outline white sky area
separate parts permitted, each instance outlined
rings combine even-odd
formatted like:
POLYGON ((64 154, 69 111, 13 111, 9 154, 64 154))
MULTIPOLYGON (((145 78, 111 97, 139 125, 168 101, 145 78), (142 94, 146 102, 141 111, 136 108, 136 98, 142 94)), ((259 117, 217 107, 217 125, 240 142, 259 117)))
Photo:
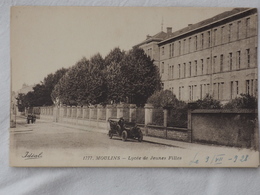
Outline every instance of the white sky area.
POLYGON ((49 74, 63 67, 67 68, 72 66, 83 57, 89 58, 99 52, 104 58, 114 47, 119 47, 124 50, 129 50, 135 45, 146 39, 146 35, 153 35, 161 31, 162 17, 163 19, 163 29, 166 33, 166 27, 173 27, 173 32, 185 27, 189 24, 193 24, 233 8, 177 8, 169 7, 165 8, 125 7, 45 7, 13 7, 11 11, 11 55, 12 77, 12 91, 20 90, 24 82, 29 85, 40 83, 49 74))

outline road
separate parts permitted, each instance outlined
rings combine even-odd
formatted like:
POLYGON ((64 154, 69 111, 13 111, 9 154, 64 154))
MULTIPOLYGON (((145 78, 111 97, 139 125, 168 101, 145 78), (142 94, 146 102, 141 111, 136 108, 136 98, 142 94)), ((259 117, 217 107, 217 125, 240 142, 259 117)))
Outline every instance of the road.
POLYGON ((192 166, 199 167, 204 166, 209 167, 220 166, 250 166, 249 162, 241 161, 235 164, 233 163, 234 156, 244 158, 247 154, 249 159, 255 163, 258 163, 259 153, 255 151, 233 148, 211 146, 191 143, 180 142, 144 136, 144 141, 140 142, 130 139, 125 142, 116 136, 110 139, 106 133, 97 132, 93 130, 87 131, 43 120, 37 120, 35 124, 26 124, 26 119, 21 117, 17 117, 17 128, 10 128, 10 161, 12 166, 59 166, 72 167, 79 166, 102 167, 124 167, 128 166, 137 167, 188 167, 192 166), (214 158, 221 159, 221 162, 213 160, 214 158))
POLYGON ((72 149, 76 149, 83 148, 81 149, 103 148, 105 149, 111 147, 123 148, 126 150, 138 150, 141 146, 143 150, 144 149, 156 149, 160 148, 163 149, 168 146, 162 144, 152 143, 147 141, 139 142, 136 140, 129 139, 124 143, 119 137, 115 136, 111 139, 104 133, 97 132, 91 131, 86 131, 59 125, 55 124, 55 123, 38 120, 33 124, 27 124, 25 119, 20 117, 21 118, 17 118, 17 126, 16 130, 13 130, 12 133, 16 142, 16 147, 33 148, 35 149, 40 148, 46 148, 65 149, 67 148, 72 149))

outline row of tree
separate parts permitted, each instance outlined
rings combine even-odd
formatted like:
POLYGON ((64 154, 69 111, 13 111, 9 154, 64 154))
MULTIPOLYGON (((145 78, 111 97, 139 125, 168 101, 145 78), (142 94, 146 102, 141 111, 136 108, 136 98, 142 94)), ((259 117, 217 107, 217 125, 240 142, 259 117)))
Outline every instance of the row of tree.
POLYGON ((33 87, 33 91, 29 91, 27 94, 19 93, 17 98, 18 104, 18 111, 23 112, 25 108, 31 107, 44 106, 48 106, 53 105, 53 100, 52 102, 51 94, 55 86, 68 70, 68 69, 63 68, 58 70, 53 74, 52 73, 46 76, 43 81, 33 87))
POLYGON ((54 74, 50 74, 45 77, 44 81, 34 87, 32 91, 26 94, 19 94, 18 99, 22 102, 21 107, 42 106, 46 106, 54 104, 79 105, 102 104, 125 102, 141 105, 145 104, 148 98, 156 91, 161 89, 161 81, 158 68, 149 57, 145 54, 143 50, 139 48, 134 48, 128 52, 123 51, 118 48, 114 48, 104 59, 99 53, 89 59, 83 58, 70 68, 57 70, 54 74))
POLYGON ((161 89, 161 82, 158 68, 154 64, 150 57, 145 54, 143 50, 139 48, 135 48, 126 53, 118 48, 115 48, 103 59, 101 55, 97 54, 89 59, 84 58, 75 64, 77 65, 70 68, 67 73, 63 76, 55 87, 51 95, 53 100, 56 102, 61 102, 67 105, 78 105, 103 104, 126 102, 141 105, 145 104, 148 98, 157 90, 161 89))

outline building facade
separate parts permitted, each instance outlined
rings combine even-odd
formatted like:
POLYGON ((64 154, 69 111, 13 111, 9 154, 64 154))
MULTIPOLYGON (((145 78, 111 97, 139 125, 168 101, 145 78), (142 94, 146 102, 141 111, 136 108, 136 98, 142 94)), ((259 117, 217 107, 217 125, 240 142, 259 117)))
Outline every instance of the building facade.
POLYGON ((172 35, 172 29, 171 27, 167 27, 167 32, 164 32, 162 31, 153 36, 147 35, 147 37, 145 41, 141 42, 141 43, 134 46, 135 47, 139 47, 143 49, 148 56, 150 56, 150 58, 154 60, 154 64, 158 66, 159 68, 160 62, 160 53, 159 49, 158 44, 159 43, 164 40, 168 38, 172 35))
POLYGON ((224 103, 238 96, 242 93, 257 96, 257 9, 236 8, 230 11, 225 12, 196 24, 189 25, 185 28, 178 31, 174 32, 168 37, 157 43, 159 50, 159 67, 164 90, 169 89, 176 95, 178 99, 188 102, 201 99, 208 94, 224 103))

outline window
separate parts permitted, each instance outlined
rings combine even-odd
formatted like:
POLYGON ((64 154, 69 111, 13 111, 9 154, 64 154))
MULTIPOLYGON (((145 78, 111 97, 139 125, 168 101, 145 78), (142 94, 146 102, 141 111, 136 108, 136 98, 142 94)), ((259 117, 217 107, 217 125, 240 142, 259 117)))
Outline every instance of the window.
POLYGON ((224 54, 220 55, 220 72, 223 72, 223 55, 224 54))
POLYGON ((171 73, 172 71, 171 72, 172 66, 169 66, 168 75, 169 73, 169 79, 173 78, 172 77, 171 73))
POLYGON ((241 52, 239 51, 237 51, 237 57, 236 55, 237 62, 236 60, 237 68, 238 69, 240 69, 241 63, 241 52))
POLYGON ((223 95, 224 83, 222 82, 217 84, 219 85, 218 86, 219 90, 218 88, 219 92, 219 100, 222 100, 223 99, 223 95))
POLYGON ((232 38, 232 24, 229 24, 228 37, 228 41, 230 42, 232 38))
POLYGON ((233 99, 237 97, 238 94, 239 96, 239 88, 238 81, 231 81, 230 91, 231 89, 230 94, 231 99, 233 99))
POLYGON ((257 80, 252 79, 250 80, 246 80, 246 94, 254 96, 255 94, 256 96, 257 85, 256 87, 257 83, 257 80))
POLYGON ((195 76, 197 76, 197 60, 195 60, 195 76))
POLYGON ((197 36, 195 36, 195 52, 197 49, 197 45, 198 47, 197 43, 198 39, 197 41, 197 36))
POLYGON ((232 57, 233 59, 232 53, 233 52, 229 53, 229 64, 230 70, 233 70, 233 64, 232 57))
POLYGON ((185 49, 186 43, 186 39, 184 39, 183 42, 183 54, 187 53, 186 52, 185 49))
POLYGON ((189 86, 189 100, 192 100, 192 86, 189 86))
POLYGON ((206 86, 206 90, 204 91, 206 91, 205 95, 208 94, 209 94, 209 92, 210 84, 207 84, 206 86))
POLYGON ((192 74, 192 66, 190 61, 189 63, 189 75, 191 78, 192 74))
POLYGON ((249 69, 250 65, 250 49, 246 49, 247 62, 247 66, 249 69))
POLYGON ((209 84, 201 84, 200 87, 200 99, 204 98, 209 92, 209 84))
POLYGON ((239 95, 239 85, 238 81, 234 82, 236 83, 236 91, 235 89, 236 96, 239 95))
POLYGON ((178 78, 181 78, 181 67, 180 66, 182 65, 178 64, 178 78))
POLYGON ((202 90, 203 86, 201 83, 200 88, 200 98, 201 100, 203 96, 202 92, 203 94, 202 90))
POLYGON ((174 56, 174 43, 172 43, 172 54, 170 55, 174 56))
POLYGON ((172 74, 172 78, 174 78, 174 65, 172 65, 172 71, 171 69, 172 73, 170 74, 172 74))
POLYGON ((217 83, 214 83, 213 86, 213 98, 216 99, 217 99, 218 95, 217 94, 217 83))
POLYGON ((246 18, 246 37, 250 36, 250 18, 246 18))
POLYGON ((201 49, 205 48, 204 47, 204 34, 202 32, 201 37, 201 49))
POLYGON ((181 41, 179 41, 179 55, 181 55, 181 41))
POLYGON ((208 47, 212 46, 211 45, 211 34, 209 30, 208 32, 208 47))
POLYGON ((204 73, 204 66, 203 59, 201 59, 201 75, 205 74, 204 73))
POLYGON ((180 86, 179 89, 179 100, 183 99, 183 96, 184 86, 180 86))
POLYGON ((191 52, 191 36, 189 39, 188 45, 188 49, 189 51, 187 52, 191 52))
POLYGON ((207 74, 211 73, 209 72, 210 70, 210 58, 208 56, 207 61, 206 74, 207 74))
POLYGON ((171 57, 171 55, 172 51, 171 53, 172 48, 172 44, 170 44, 169 47, 169 57, 171 57))
POLYGON ((217 60, 217 56, 214 56, 213 61, 213 73, 215 73, 216 62, 217 60))
POLYGON ((219 100, 223 100, 224 85, 224 82, 220 82, 218 83, 214 83, 213 88, 213 96, 214 98, 219 100))
POLYGON ((173 68, 175 67, 171 66, 170 72, 171 76, 171 80, 173 77, 173 68))
POLYGON ((163 75, 164 71, 164 62, 162 62, 161 68, 161 72, 163 75))
POLYGON ((234 91, 233 81, 231 81, 231 87, 230 85, 231 92, 230 90, 231 99, 235 98, 234 97, 234 93, 233 95, 234 91))
POLYGON ((217 29, 214 29, 214 32, 213 37, 214 35, 213 40, 213 44, 216 45, 217 45, 217 29))
POLYGON ((183 66, 183 74, 184 72, 183 76, 185 79, 186 75, 186 63, 184 63, 183 66))
POLYGON ((164 55, 164 47, 162 47, 162 55, 164 55))
POLYGON ((246 94, 248 94, 249 96, 250 90, 250 80, 246 80, 246 94))
POLYGON ((152 48, 149 48, 147 51, 147 55, 151 58, 152 58, 152 48))
POLYGON ((196 87, 198 86, 194 85, 190 85, 192 86, 189 86, 189 100, 191 101, 195 99, 196 87))
POLYGON ((237 39, 240 39, 240 35, 241 25, 241 21, 238 21, 237 24, 237 39))
POLYGON ((224 34, 225 36, 224 31, 225 26, 222 26, 221 29, 221 43, 224 43, 224 34))

